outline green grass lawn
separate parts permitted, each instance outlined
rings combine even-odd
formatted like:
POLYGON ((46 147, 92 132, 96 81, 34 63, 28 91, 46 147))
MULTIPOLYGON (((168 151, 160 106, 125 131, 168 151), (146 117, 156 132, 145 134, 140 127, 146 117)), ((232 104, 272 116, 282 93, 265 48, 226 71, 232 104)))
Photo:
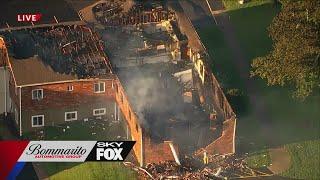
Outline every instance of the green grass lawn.
MULTIPOLYGON (((29 139, 38 140, 36 139, 49 140, 108 140, 125 139, 125 132, 124 127, 122 123, 114 123, 109 121, 97 120, 86 121, 88 122, 80 121, 75 121, 60 125, 54 126, 46 126, 42 133, 39 131, 35 132, 24 135, 29 139)), ((99 162, 95 163, 91 162, 89 163, 41 163, 41 166, 46 172, 50 177, 50 179, 104 179, 104 177, 108 177, 108 179, 134 179, 137 177, 134 172, 118 163, 101 163, 99 162)))
MULTIPOLYGON (((255 114, 259 114, 259 112, 252 112, 253 107, 250 105, 249 101, 245 101, 241 104, 232 102, 232 97, 228 97, 234 109, 241 109, 237 112, 246 112, 238 114, 239 119, 237 125, 237 151, 241 153, 249 153, 248 164, 253 167, 260 167, 269 163, 270 158, 266 150, 270 147, 286 146, 293 160, 290 169, 282 175, 293 178, 315 179, 313 177, 319 177, 319 155, 320 123, 319 119, 320 115, 320 96, 311 97, 304 102, 299 102, 290 97, 290 90, 285 87, 268 87, 264 81, 254 77, 254 83, 257 90, 257 96, 267 113, 267 121, 259 119, 255 114), (244 108, 248 109, 246 111, 240 110, 244 108)), ((272 41, 269 36, 267 29, 276 15, 280 11, 280 7, 276 7, 269 1, 259 0, 255 1, 253 0, 241 7, 234 1, 222 0, 227 8, 230 19, 235 28, 235 32, 238 40, 247 58, 247 66, 249 66, 254 58, 266 55, 272 48, 272 41)), ((199 32, 201 38, 212 57, 214 66, 212 70, 223 78, 218 78, 226 92, 226 88, 236 88, 241 89, 243 85, 236 70, 236 66, 232 58, 232 51, 225 42, 224 34, 215 26, 213 25, 199 32)))
POLYGON ((269 152, 266 148, 265 150, 258 151, 253 153, 250 153, 248 159, 247 157, 246 161, 250 167, 254 168, 258 168, 265 167, 269 166, 271 162, 269 152))
POLYGON ((308 141, 290 144, 286 145, 286 148, 289 152, 291 156, 291 161, 292 163, 290 169, 282 174, 283 176, 292 178, 301 179, 319 179, 320 175, 320 140, 316 140, 314 141, 308 141))
POLYGON ((271 23, 273 19, 280 10, 280 7, 274 7, 272 3, 268 3, 257 6, 241 9, 230 11, 227 13, 230 15, 230 19, 235 28, 236 34, 239 42, 241 46, 246 53, 246 57, 248 58, 248 64, 256 57, 263 56, 269 52, 272 48, 272 41, 268 34, 268 30, 267 29, 271 23))
POLYGON ((234 10, 244 8, 252 7, 260 5, 267 3, 273 2, 273 0, 250 0, 250 1, 246 3, 241 5, 241 4, 238 3, 239 0, 223 0, 223 3, 227 10, 234 10))
POLYGON ((51 176, 50 179, 55 180, 75 180, 73 179, 82 180, 91 180, 89 179, 96 180, 102 179, 119 180, 132 180, 137 178, 136 174, 122 166, 118 163, 102 162, 86 162, 74 167, 70 169, 67 169, 51 176))
POLYGON ((238 89, 242 84, 240 79, 238 76, 234 76, 234 73, 236 70, 235 66, 230 66, 230 64, 233 64, 231 53, 231 52, 227 47, 223 34, 217 26, 213 25, 203 28, 199 31, 199 35, 201 39, 205 46, 211 48, 208 48, 208 52, 211 58, 212 62, 212 68, 221 84, 225 89, 234 89, 232 88, 238 89))

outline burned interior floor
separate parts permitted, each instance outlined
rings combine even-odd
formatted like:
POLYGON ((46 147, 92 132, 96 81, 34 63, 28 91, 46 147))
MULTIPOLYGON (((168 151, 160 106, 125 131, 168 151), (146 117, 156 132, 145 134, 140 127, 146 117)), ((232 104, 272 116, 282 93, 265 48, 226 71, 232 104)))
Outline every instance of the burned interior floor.
POLYGON ((203 110, 200 106, 192 101, 191 93, 196 94, 196 93, 191 86, 189 90, 183 83, 178 81, 178 78, 173 76, 176 70, 175 65, 168 63, 161 63, 159 64, 151 64, 135 67, 119 68, 117 72, 122 83, 137 114, 143 126, 151 137, 152 140, 157 143, 165 141, 172 141, 177 144, 181 153, 192 153, 196 150, 207 145, 214 140, 214 133, 210 129, 209 114, 203 110))

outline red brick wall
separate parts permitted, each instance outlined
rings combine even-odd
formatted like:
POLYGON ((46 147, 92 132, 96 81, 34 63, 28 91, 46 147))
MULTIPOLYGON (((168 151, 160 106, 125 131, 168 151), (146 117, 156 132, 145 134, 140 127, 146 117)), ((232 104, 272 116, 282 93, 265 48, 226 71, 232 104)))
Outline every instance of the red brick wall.
MULTIPOLYGON (((77 105, 101 100, 102 98, 105 99, 115 100, 119 106, 128 125, 132 139, 136 140, 136 143, 133 149, 138 162, 142 163, 158 162, 166 160, 174 160, 170 147, 168 143, 155 144, 151 143, 149 137, 143 137, 143 130, 140 125, 138 118, 130 104, 128 99, 122 86, 118 79, 109 79, 105 80, 97 80, 79 81, 67 83, 61 83, 27 87, 22 87, 22 111, 35 111, 44 110, 50 108, 59 108, 77 105), (105 82, 105 93, 94 93, 94 82, 105 82), (32 100, 32 89, 43 89, 43 99, 39 100, 32 100), (68 85, 73 85, 73 91, 69 92, 67 89, 68 85), (142 144, 142 140, 147 142, 146 144, 142 144), (142 146, 144 152, 142 156, 142 146), (145 160, 143 156, 147 158, 145 160)), ((10 93, 15 104, 19 107, 19 94, 15 94, 15 88, 13 80, 11 78, 10 93)))
POLYGON ((140 126, 138 118, 134 112, 130 104, 122 86, 119 80, 117 80, 117 86, 115 87, 116 91, 116 101, 122 112, 125 119, 126 119, 128 127, 130 131, 132 139, 133 139, 137 142, 136 143, 133 148, 136 157, 139 163, 141 164, 143 160, 141 149, 142 145, 142 138, 143 132, 141 127, 140 126))
POLYGON ((44 85, 28 87, 22 87, 22 110, 26 111, 27 110, 41 110, 49 108, 56 108, 82 104, 94 102, 98 101, 102 99, 114 99, 115 94, 112 84, 114 80, 110 79, 108 80, 98 80, 78 81, 67 83, 61 83, 44 85), (94 93, 94 82, 105 82, 105 93, 94 93), (32 89, 43 89, 43 99, 39 100, 32 100, 32 89), (73 91, 67 91, 68 85, 73 85, 73 91))
POLYGON ((0 38, 0 67, 4 66, 6 64, 7 60, 7 50, 4 42, 2 38, 0 38))
MULTIPOLYGON (((155 144, 151 142, 150 138, 145 136, 144 139, 144 147, 145 163, 159 163, 161 162, 170 160, 171 161, 175 161, 174 157, 168 142, 164 142, 159 144, 155 144)), ((178 154, 178 148, 175 146, 176 153, 178 154)))
POLYGON ((169 160, 174 160, 170 147, 168 143, 164 143, 156 144, 152 143, 149 136, 143 134, 144 132, 140 125, 139 120, 133 109, 130 104, 123 88, 120 82, 121 81, 117 81, 117 87, 115 87, 116 93, 116 101, 120 108, 126 121, 132 137, 136 142, 135 146, 133 148, 135 155, 137 159, 140 164, 143 160, 143 164, 159 162, 169 160))

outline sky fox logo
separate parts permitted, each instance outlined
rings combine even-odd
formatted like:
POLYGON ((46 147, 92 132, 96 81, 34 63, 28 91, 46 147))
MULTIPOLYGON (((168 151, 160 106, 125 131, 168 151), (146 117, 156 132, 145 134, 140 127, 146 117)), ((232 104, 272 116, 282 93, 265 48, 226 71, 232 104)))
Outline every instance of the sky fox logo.
POLYGON ((101 160, 101 158, 103 158, 110 161, 117 161, 117 160, 121 161, 123 160, 123 156, 122 158, 121 153, 123 150, 122 146, 123 142, 98 142, 97 145, 98 148, 96 148, 96 158, 97 160, 101 160))
POLYGON ((135 141, 97 141, 97 142, 94 149, 91 152, 87 159, 87 160, 92 161, 124 161, 127 156, 133 147, 135 143, 135 141))

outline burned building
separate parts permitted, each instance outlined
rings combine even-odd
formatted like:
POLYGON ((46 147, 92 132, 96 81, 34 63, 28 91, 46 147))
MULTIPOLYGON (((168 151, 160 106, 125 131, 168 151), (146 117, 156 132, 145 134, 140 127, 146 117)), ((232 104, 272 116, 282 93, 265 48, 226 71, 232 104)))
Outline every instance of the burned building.
POLYGON ((10 95, 13 101, 12 106, 12 110, 15 114, 15 118, 20 131, 20 135, 25 131, 29 131, 35 128, 62 123, 75 120, 89 118, 93 118, 97 116, 109 116, 114 114, 114 100, 112 103, 114 76, 111 72, 107 57, 103 54, 103 48, 96 36, 88 27, 74 25, 76 26, 64 26, 60 27, 17 31, 4 34, 9 54, 7 61, 10 73, 9 83, 10 95), (85 103, 87 108, 82 107, 85 103))
MULTIPOLYGON (((211 154, 231 154, 235 152, 234 140, 236 123, 235 115, 224 94, 213 74, 210 68, 209 58, 196 34, 190 34, 193 25, 188 24, 188 18, 178 13, 173 15, 170 19, 159 22, 155 22, 143 23, 145 22, 111 25, 106 27, 100 32, 104 38, 111 64, 115 67, 117 73, 134 111, 135 111, 144 131, 143 136, 144 144, 152 143, 154 147, 165 142, 171 142, 177 146, 181 154, 194 154, 201 157, 205 151, 211 154), (162 47, 163 51, 159 51, 162 47)), ((162 156, 154 158, 159 161, 167 159, 162 156)), ((147 151, 148 147, 143 149, 147 151)))
POLYGON ((234 153, 235 116, 219 85, 211 71, 206 54, 203 49, 194 47, 193 43, 201 48, 201 43, 194 41, 195 36, 183 31, 191 28, 183 26, 187 18, 168 10, 164 4, 132 4, 126 7, 119 0, 115 3, 104 3, 93 7, 92 11, 103 28, 85 26, 76 24, 7 31, 2 32, 6 47, 1 56, 10 72, 9 85, 10 96, 12 101, 10 112, 14 113, 16 122, 21 135, 26 131, 31 131, 41 129, 45 126, 52 126, 73 121, 83 121, 94 119, 122 120, 126 122, 129 139, 136 141, 134 148, 134 155, 141 166, 147 163, 157 163, 170 160, 180 164, 180 157, 184 154, 195 154, 199 156, 205 151, 211 154, 223 154, 234 153))

